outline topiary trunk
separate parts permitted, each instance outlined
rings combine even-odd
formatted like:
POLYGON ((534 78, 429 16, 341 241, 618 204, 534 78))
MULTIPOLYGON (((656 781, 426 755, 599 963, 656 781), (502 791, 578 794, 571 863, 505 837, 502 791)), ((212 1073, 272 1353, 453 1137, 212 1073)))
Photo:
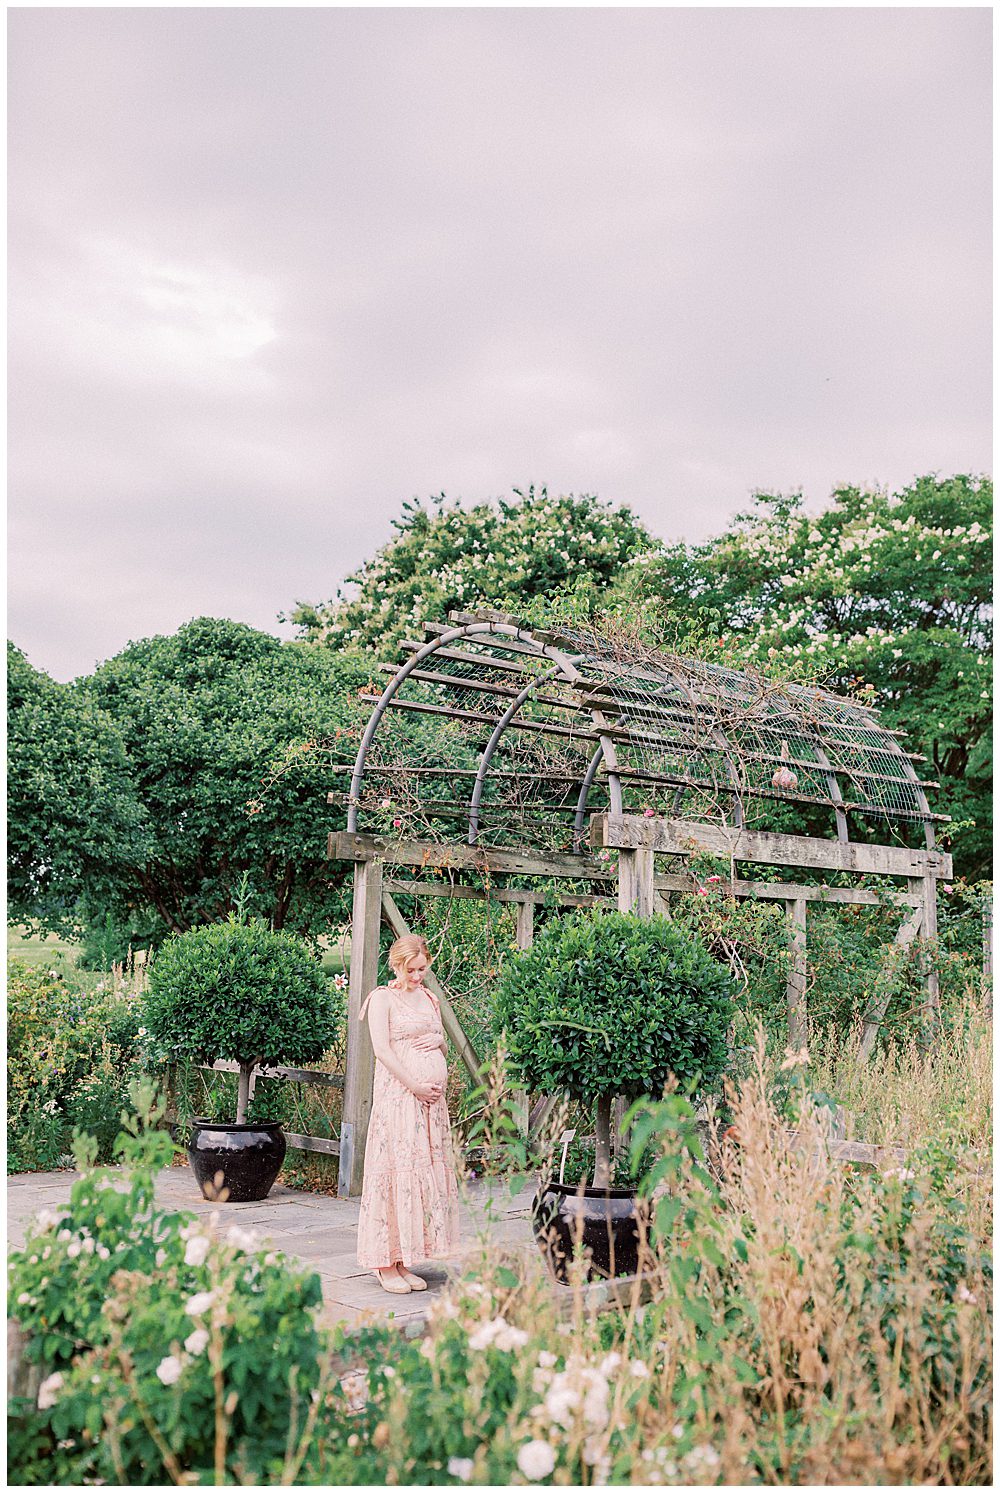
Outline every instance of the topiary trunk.
POLYGON ((238 1087, 238 1096, 236 1120, 237 1125, 246 1123, 247 1111, 249 1105, 250 1079, 256 1063, 240 1064, 238 1087))
POLYGON ((596 1113, 596 1153, 593 1186, 597 1188, 609 1188, 611 1183, 611 1118, 613 1098, 611 1094, 601 1094, 597 1100, 596 1113))

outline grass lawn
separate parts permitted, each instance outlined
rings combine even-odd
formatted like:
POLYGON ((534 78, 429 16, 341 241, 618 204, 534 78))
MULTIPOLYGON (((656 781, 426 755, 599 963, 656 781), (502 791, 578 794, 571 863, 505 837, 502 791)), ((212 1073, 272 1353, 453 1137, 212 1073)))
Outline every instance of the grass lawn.
MULTIPOLYGON (((7 957, 22 960, 33 967, 46 967, 60 969, 74 967, 82 944, 51 935, 44 938, 31 932, 22 925, 10 925, 7 930, 7 957)), ((330 976, 346 972, 349 966, 349 940, 338 933, 320 940, 323 968, 330 976)))

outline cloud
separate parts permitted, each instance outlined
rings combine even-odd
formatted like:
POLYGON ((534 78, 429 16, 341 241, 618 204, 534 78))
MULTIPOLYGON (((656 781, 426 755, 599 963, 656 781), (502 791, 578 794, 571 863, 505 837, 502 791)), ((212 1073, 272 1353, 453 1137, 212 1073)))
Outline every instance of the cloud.
POLYGON ((269 629, 296 598, 321 599, 384 540, 404 498, 443 490, 475 501, 533 482, 630 503, 663 536, 697 539, 721 528, 754 487, 802 488, 816 504, 841 480, 903 484, 920 470, 981 470, 989 463, 989 15, 975 10, 265 10, 20 10, 11 13, 11 633, 37 663, 66 678, 135 638, 203 613, 233 615, 269 629))

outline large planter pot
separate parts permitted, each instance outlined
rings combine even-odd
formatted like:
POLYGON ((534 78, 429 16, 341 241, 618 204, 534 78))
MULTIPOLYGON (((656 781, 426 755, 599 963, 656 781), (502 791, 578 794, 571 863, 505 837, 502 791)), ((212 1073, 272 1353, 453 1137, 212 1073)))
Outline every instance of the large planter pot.
POLYGON ((532 1225, 536 1239, 558 1281, 569 1284, 568 1268, 578 1243, 589 1253, 588 1280, 598 1280, 639 1273, 644 1240, 648 1233, 649 1206, 631 1189, 584 1188, 579 1185, 549 1181, 541 1187, 533 1202, 532 1225))
POLYGON ((266 1198, 278 1174, 286 1152, 286 1141, 279 1122, 262 1122, 230 1124, 194 1119, 187 1155, 203 1195, 212 1201, 247 1202, 266 1198))

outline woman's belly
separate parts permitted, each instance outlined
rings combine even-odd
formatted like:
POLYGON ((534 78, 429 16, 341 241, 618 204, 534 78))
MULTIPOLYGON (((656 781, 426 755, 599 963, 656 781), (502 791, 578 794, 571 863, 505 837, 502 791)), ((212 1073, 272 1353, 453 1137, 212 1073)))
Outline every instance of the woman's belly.
POLYGON ((415 1078, 424 1082, 437 1082, 445 1085, 447 1081, 447 1064, 445 1055, 440 1048, 424 1051, 415 1047, 408 1041, 398 1043, 397 1050, 401 1061, 406 1069, 415 1078))

